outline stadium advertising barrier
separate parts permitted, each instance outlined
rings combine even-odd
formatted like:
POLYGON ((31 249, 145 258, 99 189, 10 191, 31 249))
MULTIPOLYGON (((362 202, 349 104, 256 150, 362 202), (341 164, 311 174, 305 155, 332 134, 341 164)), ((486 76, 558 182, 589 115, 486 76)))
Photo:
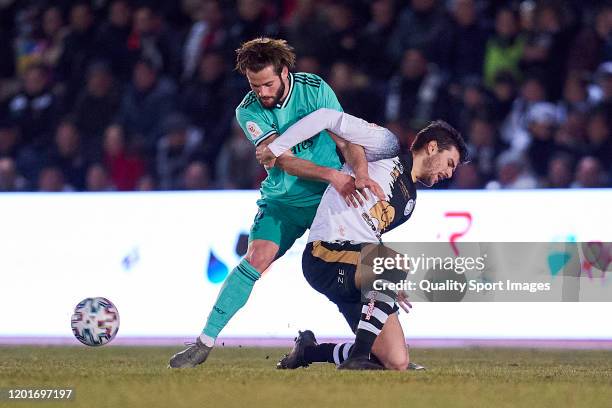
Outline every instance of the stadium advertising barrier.
MULTIPOLYGON (((259 193, 249 192, 55 194, 2 194, 0 202, 0 336, 71 336, 70 317, 75 304, 87 297, 103 296, 113 301, 121 316, 120 336, 192 336, 200 331, 224 279, 245 252, 248 230, 257 210, 255 203, 259 193)), ((612 190, 421 192, 412 219, 385 236, 387 242, 438 242, 451 244, 481 241, 534 242, 612 241, 612 190)), ((612 302, 585 302, 441 303, 417 302, 410 314, 401 317, 407 336, 413 338, 497 338, 612 339, 612 302)), ((268 270, 256 285, 250 300, 224 330, 221 337, 293 337, 298 329, 310 328, 323 337, 349 337, 350 332, 344 320, 331 303, 308 286, 301 274, 301 256, 306 240, 305 235, 288 253, 268 270)), ((612 272, 597 277, 600 286, 612 285, 612 272)))

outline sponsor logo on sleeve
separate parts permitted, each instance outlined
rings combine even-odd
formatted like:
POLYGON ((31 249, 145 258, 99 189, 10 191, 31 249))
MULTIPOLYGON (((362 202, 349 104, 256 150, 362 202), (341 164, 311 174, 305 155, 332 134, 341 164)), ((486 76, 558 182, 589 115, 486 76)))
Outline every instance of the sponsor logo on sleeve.
POLYGON ((246 123, 246 127, 250 135, 251 135, 252 139, 256 139, 260 137, 263 133, 263 132, 259 126, 254 122, 250 121, 249 121, 247 122, 246 123))

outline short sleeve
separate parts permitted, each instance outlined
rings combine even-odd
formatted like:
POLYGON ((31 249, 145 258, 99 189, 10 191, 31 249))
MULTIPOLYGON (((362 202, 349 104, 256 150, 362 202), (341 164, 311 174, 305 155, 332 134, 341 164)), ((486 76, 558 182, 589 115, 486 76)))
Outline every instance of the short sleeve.
POLYGON ((240 107, 236 109, 236 118, 242 130, 249 140, 256 146, 269 137, 277 132, 264 116, 240 107))
POLYGON ((325 108, 332 109, 338 111, 343 111, 335 93, 329 85, 325 81, 321 79, 321 84, 319 88, 318 99, 318 105, 315 109, 325 108))

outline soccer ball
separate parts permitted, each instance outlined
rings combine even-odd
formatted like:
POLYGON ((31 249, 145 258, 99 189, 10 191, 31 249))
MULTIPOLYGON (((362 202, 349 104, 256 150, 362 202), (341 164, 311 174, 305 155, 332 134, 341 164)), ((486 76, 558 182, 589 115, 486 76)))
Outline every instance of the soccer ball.
POLYGON ((74 336, 82 343, 89 346, 101 346, 110 342, 117 334, 119 327, 119 314, 114 304, 107 299, 102 297, 97 297, 93 298, 87 298, 78 303, 72 316, 71 323, 74 336))

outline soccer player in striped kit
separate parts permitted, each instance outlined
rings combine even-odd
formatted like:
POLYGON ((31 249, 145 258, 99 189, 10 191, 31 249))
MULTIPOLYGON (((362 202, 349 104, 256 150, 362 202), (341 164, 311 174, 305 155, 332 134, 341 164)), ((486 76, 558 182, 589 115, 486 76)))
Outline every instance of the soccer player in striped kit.
MULTIPOLYGON (((376 293, 368 293, 369 299, 362 301, 360 288, 365 279, 359 268, 360 252, 364 243, 382 243, 381 235, 407 221, 412 214, 416 201, 416 181, 429 186, 452 176, 457 166, 467 161, 467 149, 463 138, 452 126, 442 121, 432 122, 418 133, 408 154, 400 154, 397 137, 389 130, 344 113, 328 109, 320 109, 304 118, 285 131, 282 136, 268 145, 257 149, 257 158, 269 167, 293 146, 300 143, 314 132, 327 129, 338 144, 350 143, 362 146, 366 156, 369 176, 383 188, 385 197, 382 201, 371 195, 357 208, 346 206, 343 198, 332 188, 326 189, 314 218, 302 262, 304 276, 311 286, 336 304, 356 336, 354 344, 318 344, 312 331, 300 332, 293 350, 279 362, 278 367, 291 369, 317 362, 335 362, 340 369, 405 369, 410 366, 402 328, 396 313, 401 304, 406 311, 410 304, 400 296, 398 301, 380 300, 376 293)), ((350 165, 345 165, 341 170, 350 175, 354 174, 350 165)))

